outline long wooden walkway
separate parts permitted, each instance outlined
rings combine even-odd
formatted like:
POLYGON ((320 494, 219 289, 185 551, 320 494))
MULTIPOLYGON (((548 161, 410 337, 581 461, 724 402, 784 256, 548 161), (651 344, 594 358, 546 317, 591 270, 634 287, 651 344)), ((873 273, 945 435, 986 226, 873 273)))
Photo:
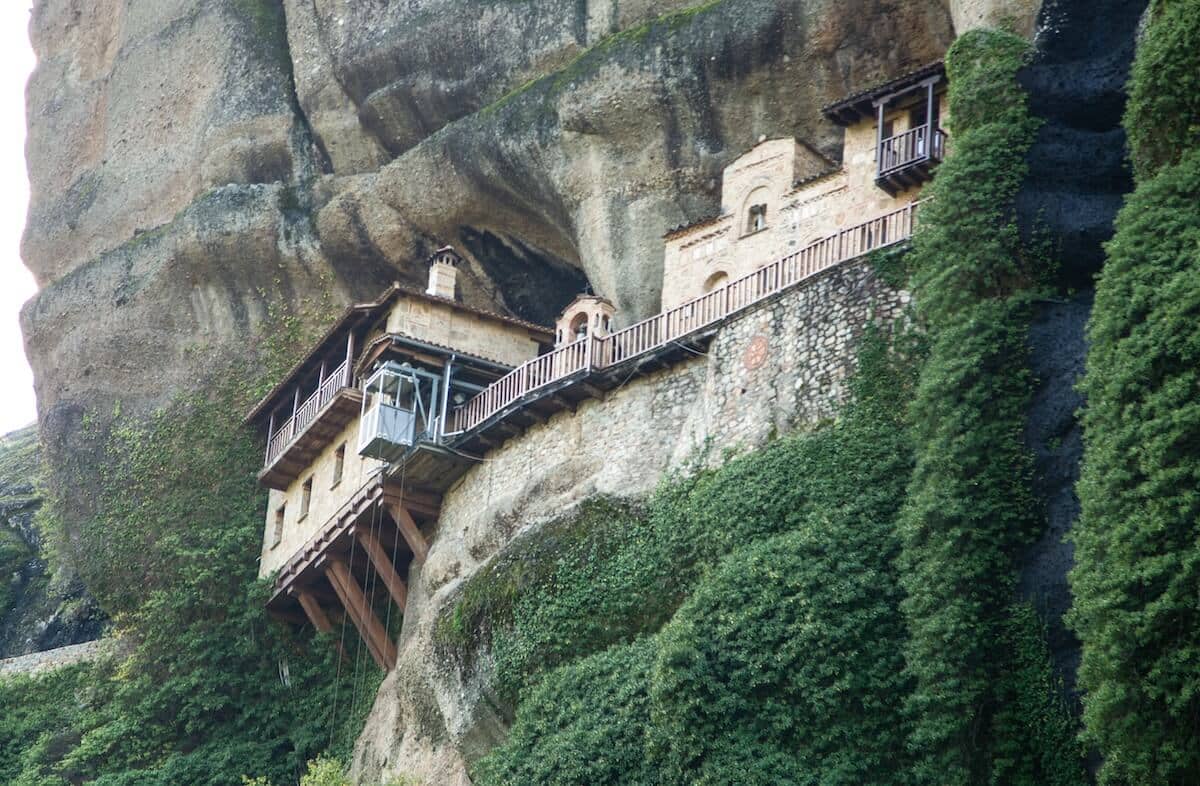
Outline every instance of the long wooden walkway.
POLYGON ((587 337, 523 363, 451 413, 446 430, 447 437, 458 435, 465 437, 517 403, 563 388, 562 383, 657 353, 668 345, 685 343, 691 338, 707 331, 729 317, 837 265, 911 238, 921 201, 823 238, 802 250, 767 265, 720 288, 602 338, 587 337))

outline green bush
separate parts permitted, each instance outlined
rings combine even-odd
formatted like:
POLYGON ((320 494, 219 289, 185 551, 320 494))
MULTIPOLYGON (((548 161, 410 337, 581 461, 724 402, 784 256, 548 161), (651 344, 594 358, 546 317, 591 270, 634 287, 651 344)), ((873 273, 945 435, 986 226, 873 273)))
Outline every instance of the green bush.
POLYGON ((652 640, 640 639, 629 644, 615 646, 548 673, 524 698, 508 740, 479 762, 471 775, 475 783, 491 786, 578 786, 582 784, 624 784, 628 786, 651 786, 660 782, 644 751, 644 733, 648 719, 647 677, 654 660, 655 647, 652 640))
POLYGON ((663 632, 651 692, 653 710, 652 751, 666 782, 683 784, 902 783, 905 770, 903 700, 908 690, 902 655, 906 634, 899 606, 902 595, 894 563, 900 546, 893 529, 911 467, 911 451, 903 421, 904 405, 912 386, 911 367, 901 370, 888 356, 879 338, 864 342, 860 372, 853 381, 854 397, 840 421, 820 435, 801 437, 806 463, 796 469, 814 472, 807 517, 784 535, 750 541, 702 581, 663 632))
MULTIPOLYGON (((274 782, 295 782, 307 760, 328 749, 346 752, 369 705, 348 706, 351 690, 334 688, 339 666, 334 648, 306 630, 298 634, 268 617, 264 608, 270 584, 255 579, 266 502, 253 477, 262 457, 252 438, 229 413, 244 410, 247 391, 224 389, 182 399, 150 419, 124 422, 108 439, 109 462, 101 480, 97 519, 79 535, 84 551, 78 563, 105 607, 117 612, 115 626, 132 648, 124 662, 98 665, 89 670, 90 687, 72 714, 44 716, 40 732, 0 730, 0 749, 27 750, 20 779, 54 778, 112 786, 153 786, 185 783, 196 786, 225 786, 241 783, 242 774, 269 776, 274 782), (56 743, 48 747, 39 745, 44 734, 56 743)), ((374 668, 359 672, 360 692, 371 693, 381 677, 374 668)), ((21 703, 40 701, 34 688, 25 688, 21 703)), ((9 685, 0 683, 0 704, 8 707, 9 685)))
POLYGON ((1023 759, 1036 758, 1040 735, 1004 739, 1020 726, 994 717, 1006 701, 997 691, 1010 666, 997 656, 997 642, 1004 641, 1015 584, 1014 551, 1040 530, 1041 518, 1030 488, 1032 462, 1022 438, 1032 382, 1025 361, 1030 295, 1052 277, 1044 248, 1023 241, 1016 222, 1015 200, 1027 171, 1025 156, 1038 130, 1016 76, 1030 50, 1028 42, 1011 34, 980 30, 963 35, 947 55, 954 152, 940 167, 905 264, 909 268, 919 324, 927 331, 929 353, 909 412, 917 459, 900 521, 902 583, 907 593, 903 606, 911 634, 905 657, 914 688, 907 700, 914 783, 942 785, 988 783, 1006 766, 992 762, 989 747, 1023 759))
POLYGON ((1085 786, 1089 781, 1084 765, 1084 751, 1077 738, 1077 718, 1064 697, 1065 688, 1053 673, 1044 625, 1031 605, 1020 602, 1012 607, 1003 626, 1000 651, 1005 666, 995 687, 997 710, 989 740, 990 786, 1085 786))
POLYGON ((1100 781, 1105 784, 1194 784, 1200 771, 1200 602, 1200 396, 1200 151, 1197 147, 1141 183, 1120 214, 1099 282, 1089 332, 1090 346, 1083 388, 1088 404, 1083 417, 1086 450, 1078 489, 1083 513, 1072 533, 1077 563, 1070 577, 1075 600, 1070 619, 1084 646, 1079 685, 1086 691, 1084 716, 1088 739, 1105 757, 1100 781))
POLYGON ((1124 124, 1128 137, 1135 174, 1140 182, 1152 177, 1160 168, 1178 162, 1183 153, 1200 145, 1200 3, 1196 0, 1154 0, 1150 13, 1151 23, 1139 44, 1130 79, 1124 124))

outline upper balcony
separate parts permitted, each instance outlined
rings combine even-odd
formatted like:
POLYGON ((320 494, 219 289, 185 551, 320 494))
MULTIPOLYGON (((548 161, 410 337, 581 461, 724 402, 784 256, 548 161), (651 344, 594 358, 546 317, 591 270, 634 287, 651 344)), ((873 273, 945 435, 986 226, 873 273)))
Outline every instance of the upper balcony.
POLYGON ((922 184, 932 178, 933 169, 942 161, 945 151, 945 132, 935 125, 923 124, 880 141, 878 146, 876 184, 892 195, 922 184))
POLYGON ((259 481, 270 488, 284 490, 310 465, 320 451, 358 415, 363 397, 362 392, 352 387, 352 370, 347 359, 334 370, 320 378, 316 389, 306 400, 300 401, 298 389, 295 395, 292 416, 278 426, 272 421, 269 431, 264 467, 258 475, 259 481))

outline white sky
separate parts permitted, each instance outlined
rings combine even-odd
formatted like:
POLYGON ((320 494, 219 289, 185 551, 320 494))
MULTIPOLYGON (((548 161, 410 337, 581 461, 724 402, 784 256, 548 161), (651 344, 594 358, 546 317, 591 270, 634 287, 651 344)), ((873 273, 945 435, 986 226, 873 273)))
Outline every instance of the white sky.
POLYGON ((20 242, 26 216, 29 194, 24 155, 25 125, 24 86, 34 66, 35 60, 28 38, 28 23, 33 0, 0 0, 0 332, 0 435, 31 423, 36 417, 31 371, 26 360, 18 319, 19 308, 37 291, 33 278, 20 259, 20 242))

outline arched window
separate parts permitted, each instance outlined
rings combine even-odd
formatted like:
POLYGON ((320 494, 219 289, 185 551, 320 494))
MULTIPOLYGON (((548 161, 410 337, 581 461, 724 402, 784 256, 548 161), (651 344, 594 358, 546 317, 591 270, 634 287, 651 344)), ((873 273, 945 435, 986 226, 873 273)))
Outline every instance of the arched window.
POLYGON ((723 271, 718 271, 709 276, 703 284, 703 295, 711 292, 720 287, 724 286, 728 281, 728 274, 723 271))
POLYGON ((767 204, 757 204, 751 206, 748 213, 747 234, 760 231, 766 228, 767 204))
POLYGON ((576 340, 584 338, 588 335, 588 313, 580 313, 570 322, 570 331, 576 340))
POLYGON ((767 187, 761 185, 751 190, 742 203, 744 227, 743 231, 744 235, 752 234, 768 228, 768 207, 771 190, 767 187))

